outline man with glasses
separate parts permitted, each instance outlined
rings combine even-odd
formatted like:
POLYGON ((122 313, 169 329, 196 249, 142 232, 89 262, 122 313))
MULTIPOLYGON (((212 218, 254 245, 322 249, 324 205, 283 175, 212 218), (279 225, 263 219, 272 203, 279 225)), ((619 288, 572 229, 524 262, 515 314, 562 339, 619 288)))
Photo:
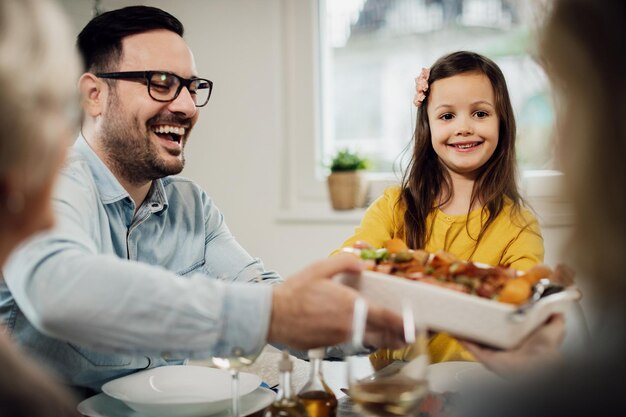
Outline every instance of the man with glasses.
MULTIPOLYGON (((250 285, 280 282, 278 274, 266 271, 260 260, 252 257, 235 241, 213 201, 192 181, 176 176, 184 167, 184 148, 199 115, 199 108, 208 104, 213 83, 197 74, 192 53, 183 39, 183 26, 177 19, 162 10, 142 5, 107 12, 91 20, 77 38, 85 70, 79 81, 84 113, 80 134, 73 147, 54 199, 58 224, 54 231, 31 241, 12 258, 5 272, 8 287, 0 288, 0 312, 16 340, 32 354, 52 367, 71 385, 98 391, 105 381, 142 369, 169 364, 180 364, 187 357, 230 356, 233 351, 245 356, 258 352, 269 341, 301 349, 338 344, 348 339, 355 292, 328 279, 338 272, 360 270, 361 265, 352 257, 339 257, 314 264, 280 285, 250 285)), ((402 320, 385 310, 371 306, 367 332, 377 341, 393 347, 400 338, 402 320)))

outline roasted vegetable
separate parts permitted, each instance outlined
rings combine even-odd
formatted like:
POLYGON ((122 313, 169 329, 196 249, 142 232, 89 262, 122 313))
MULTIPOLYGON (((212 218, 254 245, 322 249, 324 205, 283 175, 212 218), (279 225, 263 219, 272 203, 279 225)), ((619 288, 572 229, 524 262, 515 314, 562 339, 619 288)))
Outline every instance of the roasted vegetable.
POLYGON ((528 300, 532 292, 532 286, 542 278, 560 275, 561 279, 571 283, 573 274, 564 266, 558 266, 559 274, 555 274, 547 265, 537 265, 522 274, 509 267, 502 266, 486 267, 477 265, 470 261, 464 261, 452 254, 442 251, 432 254, 422 250, 410 250, 401 239, 392 239, 385 242, 383 248, 375 249, 370 245, 364 242, 359 242, 348 250, 360 252, 360 257, 368 262, 367 269, 412 280, 425 282, 457 291, 476 295, 485 298, 513 304, 521 304, 528 300))

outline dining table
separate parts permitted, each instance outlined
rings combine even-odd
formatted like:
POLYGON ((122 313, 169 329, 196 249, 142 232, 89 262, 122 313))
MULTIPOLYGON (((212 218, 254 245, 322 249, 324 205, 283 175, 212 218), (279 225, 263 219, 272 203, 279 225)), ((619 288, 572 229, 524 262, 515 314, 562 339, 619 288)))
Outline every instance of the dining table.
MULTIPOLYGON (((347 362, 340 360, 323 360, 322 367, 325 381, 338 400, 337 417, 361 417, 347 393, 347 362)), ((88 417, 146 417, 128 408, 124 403, 101 393, 83 401, 79 406, 79 412, 88 417)), ((241 371, 258 375, 263 382, 262 386, 276 392, 279 388, 279 376, 277 364, 282 352, 268 345, 251 366, 245 368, 241 371)), ((423 402, 419 413, 420 417, 441 417, 451 402, 448 393, 430 392, 423 402)), ((352 357, 351 364, 353 374, 357 379, 369 377, 390 371, 393 372, 399 370, 402 364, 395 362, 391 364, 385 369, 376 373, 370 362, 367 355, 352 357)), ((308 380, 310 369, 309 361, 294 356, 290 356, 294 364, 291 378, 293 391, 298 392, 308 380)), ((246 413, 245 417, 262 417, 266 407, 258 407, 246 413)), ((187 361, 187 365, 213 367, 211 360, 187 361)), ((228 410, 211 417, 230 417, 230 410, 228 410)))

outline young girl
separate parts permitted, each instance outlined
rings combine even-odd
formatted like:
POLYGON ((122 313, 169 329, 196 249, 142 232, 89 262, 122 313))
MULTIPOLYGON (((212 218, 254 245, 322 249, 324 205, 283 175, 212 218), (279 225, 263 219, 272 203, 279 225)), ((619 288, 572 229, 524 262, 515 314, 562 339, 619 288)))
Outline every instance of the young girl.
MULTIPOLYGON (((429 252, 444 250, 460 258, 492 265, 507 265, 523 271, 544 260, 543 241, 536 218, 524 206, 516 183, 515 121, 504 76, 494 61, 475 53, 462 51, 443 56, 430 69, 423 69, 416 81, 416 94, 414 102, 418 109, 414 137, 415 145, 411 161, 400 186, 387 189, 368 209, 354 235, 344 242, 343 247, 351 246, 361 240, 381 248, 386 240, 399 237, 412 249, 422 248, 429 252)), ((440 333, 431 339, 429 345, 432 362, 473 359, 472 355, 450 336, 440 333)), ((371 358, 376 369, 383 366, 391 359, 402 359, 402 351, 378 351, 371 358)))

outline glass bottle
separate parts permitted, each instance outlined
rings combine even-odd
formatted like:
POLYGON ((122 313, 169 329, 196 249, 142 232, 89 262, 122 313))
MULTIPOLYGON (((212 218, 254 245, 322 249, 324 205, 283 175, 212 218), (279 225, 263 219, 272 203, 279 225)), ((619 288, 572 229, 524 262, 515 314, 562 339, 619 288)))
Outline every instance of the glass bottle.
POLYGON ((309 417, 335 417, 337 413, 337 407, 338 403, 335 395, 325 382, 322 367, 322 362, 325 352, 324 348, 308 350, 311 368, 309 379, 299 392, 298 397, 304 405, 308 413, 309 417))
POLYGON ((280 380, 278 393, 276 398, 272 404, 265 410, 263 417, 308 417, 305 407, 295 394, 292 386, 291 377, 291 373, 293 370, 293 364, 287 351, 283 351, 278 366, 280 374, 280 380))

